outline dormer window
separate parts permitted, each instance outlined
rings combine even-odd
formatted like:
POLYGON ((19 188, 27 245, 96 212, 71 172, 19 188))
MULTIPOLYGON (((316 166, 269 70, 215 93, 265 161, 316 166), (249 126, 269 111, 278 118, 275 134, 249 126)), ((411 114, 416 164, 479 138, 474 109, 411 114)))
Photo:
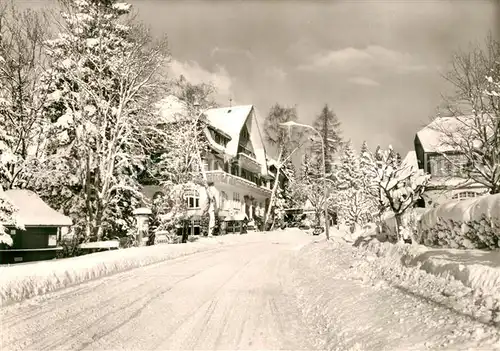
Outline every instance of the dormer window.
POLYGON ((224 147, 226 147, 229 141, 229 139, 224 136, 216 131, 215 130, 211 130, 211 133, 215 142, 220 145, 224 147))
POLYGON ((247 128, 243 128, 241 132, 241 139, 247 140, 249 139, 249 135, 248 130, 247 128))

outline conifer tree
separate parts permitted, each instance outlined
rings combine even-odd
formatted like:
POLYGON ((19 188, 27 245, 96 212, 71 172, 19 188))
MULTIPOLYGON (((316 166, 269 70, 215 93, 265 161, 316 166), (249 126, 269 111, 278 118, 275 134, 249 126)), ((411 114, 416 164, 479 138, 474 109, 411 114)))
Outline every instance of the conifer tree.
POLYGON ((124 234, 133 227, 132 211, 138 204, 142 196, 137 178, 146 160, 146 145, 153 130, 162 133, 156 129, 157 121, 153 108, 164 87, 160 71, 168 58, 166 41, 153 42, 147 32, 126 19, 131 10, 130 4, 111 0, 63 0, 64 8, 60 25, 61 32, 57 38, 47 41, 47 54, 50 61, 43 88, 48 99, 43 112, 50 124, 49 153, 37 178, 39 192, 54 207, 73 217, 76 227, 88 239, 94 236, 98 241, 105 236, 105 231, 124 234))
POLYGON ((335 155, 340 149, 342 142, 341 132, 340 128, 341 124, 334 112, 325 104, 320 114, 316 118, 312 126, 319 132, 322 137, 325 148, 322 152, 322 145, 320 140, 318 140, 319 136, 315 133, 311 135, 313 140, 312 149, 312 153, 316 159, 315 163, 321 166, 321 157, 325 157, 325 164, 326 174, 330 174, 332 170, 333 159, 335 155))

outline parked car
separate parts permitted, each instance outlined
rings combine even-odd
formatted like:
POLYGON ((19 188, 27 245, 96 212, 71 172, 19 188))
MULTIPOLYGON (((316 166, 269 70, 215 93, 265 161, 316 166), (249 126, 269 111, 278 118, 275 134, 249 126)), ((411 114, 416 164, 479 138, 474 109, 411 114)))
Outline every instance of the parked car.
POLYGON ((313 235, 318 235, 324 232, 325 230, 326 229, 322 226, 315 226, 313 231, 313 235))

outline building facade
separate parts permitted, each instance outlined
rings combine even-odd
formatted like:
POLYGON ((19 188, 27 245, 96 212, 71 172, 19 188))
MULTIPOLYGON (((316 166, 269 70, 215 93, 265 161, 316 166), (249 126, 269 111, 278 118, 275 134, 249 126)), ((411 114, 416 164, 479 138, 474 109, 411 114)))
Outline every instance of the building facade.
MULTIPOLYGON (((258 227, 264 217, 270 201, 274 179, 276 174, 268 160, 257 118, 256 111, 253 105, 244 105, 220 108, 215 108, 204 111, 202 115, 207 125, 205 132, 211 150, 202 156, 204 166, 203 170, 209 185, 209 192, 215 200, 216 214, 220 225, 221 233, 241 232, 244 227, 250 229, 258 227)), ((207 206, 208 198, 206 189, 202 186, 194 186, 183 193, 186 202, 188 223, 181 230, 188 230, 188 234, 195 235, 201 234, 203 213, 207 206)), ((146 196, 150 198, 161 192, 161 188, 148 186, 145 190, 146 196)))
POLYGON ((11 223, 3 223, 13 241, 11 248, 0 243, 0 264, 7 264, 46 260, 57 258, 57 252, 63 250, 60 245, 62 232, 61 228, 69 228, 72 224, 72 219, 56 211, 47 205, 38 195, 31 191, 16 189, 15 190, 5 190, 6 197, 17 210, 16 215, 19 221, 24 227, 24 229, 17 228, 11 223))
POLYGON ((464 168, 467 159, 452 147, 452 143, 446 141, 448 135, 443 130, 453 131, 457 128, 463 128, 462 124, 458 125, 456 117, 438 117, 416 134, 414 139, 415 157, 417 166, 431 176, 429 183, 426 190, 422 196, 422 200, 419 207, 435 207, 444 202, 452 200, 457 200, 480 196, 488 192, 487 188, 466 178, 464 168))

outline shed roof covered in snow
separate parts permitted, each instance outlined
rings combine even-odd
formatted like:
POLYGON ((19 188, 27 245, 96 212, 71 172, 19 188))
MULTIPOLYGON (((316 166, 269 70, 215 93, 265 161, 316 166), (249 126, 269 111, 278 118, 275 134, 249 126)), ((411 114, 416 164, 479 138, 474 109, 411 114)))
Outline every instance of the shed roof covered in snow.
POLYGON ((35 193, 28 190, 14 189, 14 190, 5 190, 5 196, 17 210, 16 215, 20 223, 25 226, 33 226, 56 227, 71 226, 72 222, 71 218, 56 211, 47 204, 35 193))

